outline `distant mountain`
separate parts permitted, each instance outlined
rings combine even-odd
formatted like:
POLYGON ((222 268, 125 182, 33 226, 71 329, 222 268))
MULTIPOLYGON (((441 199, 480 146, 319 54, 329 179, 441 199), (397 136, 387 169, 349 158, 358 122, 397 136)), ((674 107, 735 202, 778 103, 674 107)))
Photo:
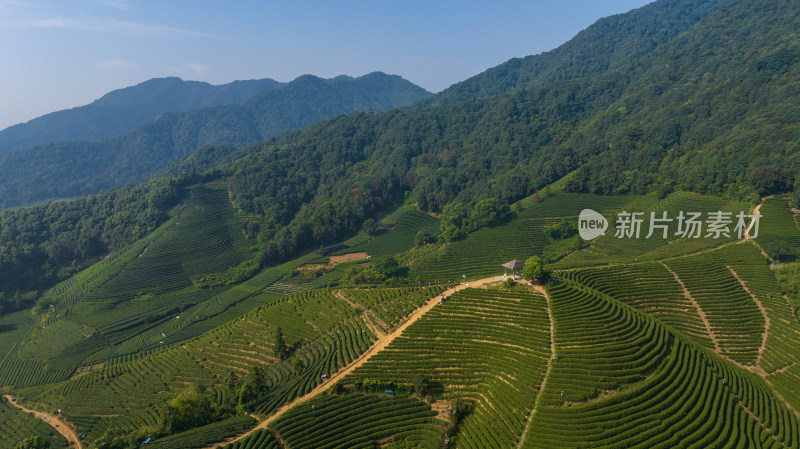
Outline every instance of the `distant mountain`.
POLYGON ((434 104, 453 103, 498 95, 513 89, 524 89, 559 81, 571 80, 613 71, 671 41, 677 36, 689 30, 731 0, 668 0, 654 2, 629 12, 600 19, 567 42, 554 50, 521 58, 515 58, 456 84, 425 100, 421 104, 434 104))
MULTIPOLYGON (((800 37, 793 31, 800 27, 800 0, 786 2, 733 0, 722 4, 717 0, 660 0, 649 10, 655 13, 681 7, 689 18, 698 7, 718 8, 687 30, 675 33, 674 17, 665 16, 660 26, 651 29, 652 36, 675 35, 671 40, 608 71, 517 88, 501 80, 496 88, 487 84, 478 99, 424 107, 409 107, 381 114, 355 113, 344 115, 243 148, 205 147, 173 165, 172 175, 136 187, 78 200, 0 213, 0 286, 50 286, 62 268, 81 266, 96 241, 109 250, 130 242, 133 233, 119 229, 149 229, 161 223, 166 212, 181 189, 163 187, 172 181, 181 186, 209 180, 225 185, 236 207, 256 218, 251 224, 269 264, 351 235, 378 209, 412 195, 419 208, 436 213, 455 201, 470 205, 489 197, 512 203, 570 174, 563 184, 568 191, 601 194, 668 194, 673 188, 754 203, 761 195, 795 189, 794 198, 800 197, 800 37)), ((171 149, 172 142, 160 142, 153 136, 173 134, 129 134, 127 138, 143 137, 128 153, 108 144, 89 151, 78 147, 50 153, 54 160, 100 160, 95 165, 75 163, 64 169, 49 161, 46 151, 36 161, 3 165, 0 198, 33 198, 59 191, 44 189, 69 181, 75 190, 115 183, 106 179, 118 173, 128 176, 154 144, 171 149), (137 156, 136 165, 126 166, 124 158, 137 156)), ((621 41, 612 48, 635 47, 659 38, 630 34, 630 42, 621 41)), ((310 78, 301 80, 324 90, 324 82, 310 78)), ((560 64, 581 59, 576 55, 563 54, 560 64)), ((223 126, 229 131, 240 122, 232 119, 223 126)), ((599 52, 595 60, 617 60, 599 52)), ((612 41, 626 34, 608 31, 612 41)), ((166 115, 148 126, 167 122, 166 115)), ((17 293, 9 287, 7 297, 17 293)))
MULTIPOLYGON (((430 95, 428 91, 398 76, 376 72, 357 78, 342 76, 327 80, 306 74, 282 87, 265 90, 241 103, 216 106, 162 114, 155 119, 117 137, 99 142, 65 142, 51 143, 20 151, 0 155, 0 208, 29 204, 47 199, 91 194, 141 180, 200 146, 212 144, 239 146, 258 141, 338 115, 356 111, 383 111, 412 104, 430 95)), ((124 101, 125 94, 119 94, 119 101, 124 101)))
POLYGON ((152 79, 133 86, 113 91, 88 105, 50 113, 21 124, 14 125, 0 132, 0 153, 20 150, 46 143, 62 141, 98 141, 116 136, 157 117, 160 113, 183 111, 195 108, 237 103, 265 90, 281 87, 285 84, 269 79, 237 81, 222 85, 213 85, 203 82, 182 80, 176 77, 152 79))

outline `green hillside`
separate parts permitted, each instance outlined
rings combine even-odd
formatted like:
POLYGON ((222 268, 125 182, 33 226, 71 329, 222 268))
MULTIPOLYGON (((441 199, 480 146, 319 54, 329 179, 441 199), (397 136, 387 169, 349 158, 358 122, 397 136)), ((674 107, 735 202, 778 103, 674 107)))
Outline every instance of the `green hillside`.
MULTIPOLYGON (((97 325, 104 340, 121 339, 107 349, 92 349, 81 321, 101 323, 106 301, 119 311, 152 301, 180 302, 184 286, 167 280, 235 265, 248 250, 224 191, 196 188, 163 228, 126 253, 108 259, 53 290, 54 310, 43 315, 45 329, 21 331, 28 320, 20 312, 0 337, 19 342, 6 357, 5 382, 24 403, 63 408, 63 416, 95 446, 116 431, 131 438, 158 437, 180 447, 202 447, 248 431, 254 422, 238 414, 250 410, 260 416, 281 413, 267 431, 258 431, 233 447, 328 447, 387 444, 391 447, 436 447, 447 437, 457 447, 675 446, 676 442, 719 443, 720 447, 794 447, 800 439, 800 423, 792 413, 800 404, 793 380, 795 359, 800 355, 800 322, 783 297, 757 246, 737 240, 709 240, 698 246, 668 246, 653 261, 650 246, 637 247, 627 257, 640 254, 642 261, 609 265, 603 253, 594 265, 586 258, 578 267, 556 272, 557 281, 545 288, 549 299, 525 286, 460 289, 429 311, 335 385, 324 380, 354 362, 440 290, 435 287, 323 288, 281 297, 274 285, 295 285, 293 270, 303 264, 324 262, 327 258, 312 253, 282 267, 270 268, 234 288, 224 289, 211 299, 245 297, 251 306, 222 325, 221 314, 194 315, 211 304, 207 299, 153 327, 123 327, 119 334, 97 325), (165 404, 194 390, 220 405, 213 422, 172 433, 163 429, 165 404), (155 270, 146 277, 159 285, 122 287, 126 270, 155 270), (285 411, 280 408, 309 394, 317 387, 329 388, 325 394, 285 411), (53 358, 61 362, 71 353, 75 364, 57 371, 53 358), (279 327, 288 352, 279 357, 276 340, 279 327), (90 293, 100 287, 108 289, 101 304, 90 293), (214 263, 197 256, 201 242, 214 263), (15 354, 27 363, 7 364, 15 354), (68 320, 52 317, 69 310, 68 320), (346 427, 329 425, 333 416, 346 427), (579 431, 564 431, 577 422, 579 431), (71 300, 70 291, 84 292, 71 300)), ((589 195, 557 193, 516 213, 508 222, 471 233, 465 240, 416 248, 408 240, 420 229, 432 230, 437 220, 403 206, 385 219, 396 226, 348 249, 390 253, 421 271, 419 249, 453 258, 439 265, 465 272, 471 279, 502 274, 498 263, 514 247, 522 258, 539 253, 552 241, 541 229, 592 204, 609 216, 624 210, 672 210, 677 204, 700 210, 727 206, 714 198, 677 193, 660 200, 652 196, 597 197, 589 195), (534 246, 502 244, 509 239, 534 246), (538 230, 534 236, 522 233, 524 229, 538 230)), ((779 217, 783 211, 767 208, 762 222, 779 217)))
POLYGON ((0 383, 19 385, 37 383, 39 379, 64 379, 83 363, 93 363, 158 347, 166 336, 166 332, 175 333, 184 332, 197 321, 208 319, 248 299, 254 291, 239 296, 222 288, 197 288, 192 281, 201 275, 219 272, 235 266, 253 255, 240 230, 239 220, 234 214, 225 191, 198 187, 189 192, 185 201, 173 209, 170 220, 155 232, 50 289, 38 300, 37 326, 28 326, 26 343, 15 347, 5 355, 0 374, 0 383), (177 318, 183 312, 184 320, 177 318))
POLYGON ((0 397, 0 447, 5 448, 14 448, 17 443, 29 438, 38 438, 40 441, 45 442, 52 448, 65 448, 69 447, 66 440, 47 424, 21 411, 8 403, 5 398, 0 397))
MULTIPOLYGON (((794 48, 800 48, 791 31, 798 20, 798 6, 792 2, 709 2, 659 2, 602 22, 583 37, 533 61, 556 61, 505 66, 503 79, 534 79, 535 66, 574 67, 588 49, 581 43, 595 35, 607 36, 597 54, 600 61, 584 75, 548 78, 517 86, 497 82, 498 88, 469 101, 401 109, 381 114, 348 114, 235 151, 225 147, 202 149, 172 167, 170 173, 203 172, 203 179, 225 181, 236 207, 259 218, 252 228, 259 236, 268 264, 282 262, 333 240, 348 238, 367 217, 410 194, 423 211, 438 212, 449 202, 472 204, 490 196, 510 204, 570 174, 564 184, 569 192, 618 195, 654 193, 662 197, 677 189, 753 204, 760 195, 793 189, 797 170, 796 91, 798 69, 794 48)), ((20 265, 69 267, 69 263, 50 256, 33 260, 9 255, 9 270, 29 272, 20 265)), ((118 226, 129 226, 148 206, 136 203, 136 213, 118 218, 103 210, 86 213, 104 221, 117 219, 118 226)), ((74 207, 87 208, 86 204, 51 205, 47 224, 74 207)), ((17 254, 25 243, 11 237, 3 241, 17 254)), ((50 236, 35 245, 48 248, 58 237, 50 236)), ((230 132, 242 128, 229 122, 221 127, 230 132)), ((198 120, 213 127, 217 121, 203 118, 198 120)), ((99 238, 100 231, 91 229, 89 236, 99 238)), ((88 258, 78 253, 78 264, 88 258)))
POLYGON ((443 104, 454 103, 498 95, 513 89, 525 89, 562 80, 569 80, 611 72, 625 66, 628 61, 644 56, 688 30, 727 4, 730 0, 698 1, 681 0, 664 2, 654 2, 629 12, 600 19, 560 47, 541 54, 512 59, 498 66, 458 83, 421 102, 425 104, 443 104))
MULTIPOLYGON (((400 448, 800 448, 800 325, 796 279, 800 234, 795 207, 799 198, 797 146, 800 2, 662 0, 632 12, 600 21, 554 52, 509 62, 466 81, 419 105, 381 113, 352 112, 242 148, 210 147, 193 153, 145 183, 105 194, 0 213, 0 303, 10 311, 0 316, 0 389, 30 408, 60 413, 90 449, 149 447, 252 449, 400 448), (545 268, 531 280, 505 274, 502 263, 538 256, 545 268), (586 208, 597 212, 609 224, 603 235, 584 241, 579 216, 586 208), (758 234, 743 232, 759 207, 758 234)), ((51 438, 52 431, 0 401, 0 449, 13 448, 24 431, 51 438)), ((236 134, 238 123, 221 121, 209 110, 191 119, 236 134)))
POLYGON ((326 80, 307 74, 279 87, 264 89, 241 101, 198 106, 181 112, 166 110, 132 129, 101 141, 57 141, 0 156, 0 164, 6 168, 0 175, 0 208, 30 204, 53 198, 66 198, 97 193, 143 180, 157 172, 166 165, 205 145, 240 146, 252 143, 338 115, 358 111, 383 111, 409 105, 429 95, 427 91, 399 77, 376 72, 356 78, 342 76, 326 80))

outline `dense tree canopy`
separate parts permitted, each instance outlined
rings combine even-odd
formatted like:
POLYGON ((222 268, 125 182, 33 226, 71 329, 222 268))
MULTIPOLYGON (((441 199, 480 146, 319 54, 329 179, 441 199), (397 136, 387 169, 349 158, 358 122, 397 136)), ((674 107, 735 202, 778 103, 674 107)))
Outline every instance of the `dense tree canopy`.
POLYGON ((0 156, 0 204, 0 208, 18 206, 48 199, 91 194, 139 181, 201 146, 210 144, 239 146, 254 142, 340 114, 371 109, 381 111, 410 104, 429 95, 427 91, 399 77, 376 72, 357 78, 342 76, 327 80, 309 75, 302 76, 280 88, 266 89, 241 103, 199 108, 183 112, 163 113, 153 120, 114 138, 99 142, 74 141, 50 143, 0 156))
MULTIPOLYGON (((170 174, 203 173, 202 179, 225 183, 235 207, 252 216, 244 233, 259 240, 263 253, 257 264, 272 264, 351 235, 377 212, 411 195, 421 210, 442 214, 442 241, 456 240, 476 228, 503 220, 508 205, 571 173, 566 190, 610 194, 658 192, 662 197, 676 188, 755 202, 762 193, 800 188, 795 180, 800 174, 800 40, 793 31, 800 26, 800 9, 792 2, 705 1, 660 2, 631 16, 603 22, 609 29, 601 33, 613 42, 605 56, 590 60, 586 71, 572 70, 567 77, 530 75, 541 65, 511 61, 497 68, 504 76, 475 78, 497 85, 464 102, 442 101, 430 106, 401 109, 379 114, 350 113, 243 148, 204 147, 170 168, 170 174), (654 45, 640 45, 643 36, 653 40, 654 45), (633 47, 633 57, 621 57, 633 47), (537 82, 516 83, 526 77, 537 82)), ((164 219, 164 212, 179 196, 167 188, 172 182, 163 180, 101 196, 0 214, 0 278, 7 300, 51 284, 98 255, 142 235, 164 219)), ((529 60, 564 66, 584 51, 581 45, 566 45, 564 50, 529 60)), ((207 124, 233 133, 238 128, 213 120, 207 124)))

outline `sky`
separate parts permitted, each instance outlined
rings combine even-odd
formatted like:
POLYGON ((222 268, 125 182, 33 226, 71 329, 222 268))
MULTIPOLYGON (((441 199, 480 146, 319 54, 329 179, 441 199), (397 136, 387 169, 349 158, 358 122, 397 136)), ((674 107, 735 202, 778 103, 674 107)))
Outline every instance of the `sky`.
POLYGON ((626 0, 430 1, 406 0, 401 2, 348 0, 331 1, 207 0, 0 0, 0 129, 54 111, 87 104, 114 89, 134 85, 151 78, 171 76, 220 84, 240 79, 271 78, 285 82, 307 73, 327 78, 343 74, 357 77, 374 71, 397 74, 435 93, 514 57, 522 57, 554 49, 600 18, 643 6, 651 0, 626 0))

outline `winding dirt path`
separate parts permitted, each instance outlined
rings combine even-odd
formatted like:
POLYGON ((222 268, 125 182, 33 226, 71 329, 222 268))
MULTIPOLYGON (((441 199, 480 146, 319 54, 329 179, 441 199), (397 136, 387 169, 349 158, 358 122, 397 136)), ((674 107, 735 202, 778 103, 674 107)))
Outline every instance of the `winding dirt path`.
POLYGON ((697 311, 699 317, 703 323, 710 338, 714 346, 713 350, 718 354, 720 354, 720 348, 719 343, 712 329, 705 313, 693 297, 688 289, 679 277, 666 263, 661 263, 673 276, 682 289, 685 297, 687 298, 697 311))
POLYGON ((760 365, 767 342, 771 321, 768 312, 761 301, 752 293, 746 284, 730 265, 726 265, 726 266, 742 287, 751 297, 759 309, 765 321, 764 330, 762 334, 762 342, 758 350, 758 355, 755 363, 756 367, 760 365))
MULTIPOLYGON (((244 439, 256 431, 267 427, 281 417, 288 411, 294 407, 307 402, 328 390, 340 380, 364 364, 373 356, 387 347, 409 327, 437 305, 440 301, 440 296, 438 295, 429 299, 424 305, 412 312, 406 320, 392 332, 376 340, 374 344, 357 358, 345 367, 334 374, 326 381, 316 387, 306 395, 299 397, 284 405, 263 421, 248 431, 237 436, 207 446, 203 449, 213 449, 244 439)), ((460 290, 469 287, 479 287, 487 284, 504 280, 506 276, 496 276, 466 283, 460 290)), ((446 298, 458 290, 460 286, 456 285, 442 293, 446 298)))
POLYGON ((519 442, 516 448, 521 448, 528 434, 532 421, 540 402, 543 390, 545 389, 552 367, 553 359, 556 353, 554 331, 555 333, 554 322, 551 309, 550 299, 546 291, 542 286, 537 285, 533 288, 545 297, 547 304, 547 310, 549 318, 550 330, 550 356, 548 360, 545 374, 537 392, 533 407, 527 421, 519 442))
POLYGON ((82 449, 82 445, 77 435, 65 421, 55 415, 44 412, 29 409, 19 403, 10 395, 4 395, 3 397, 13 406, 27 413, 33 414, 36 418, 45 422, 56 430, 60 434, 66 438, 70 444, 74 444, 77 449, 82 449))
MULTIPOLYGON (((756 218, 752 218, 750 223, 744 232, 744 240, 751 240, 750 233, 751 229, 753 228, 756 222, 756 218)), ((767 196, 769 197, 762 198, 761 202, 754 208, 752 215, 756 215, 759 211, 763 204, 765 200, 770 198, 773 196, 767 196)))
MULTIPOLYGON (((771 261, 773 260, 767 253, 762 246, 751 237, 750 232, 756 223, 756 218, 752 218, 750 223, 747 227, 744 232, 744 239, 740 243, 745 241, 749 241, 753 243, 759 250, 765 258, 771 261)), ((758 214, 765 201, 766 200, 773 197, 775 195, 770 195, 770 196, 762 198, 760 203, 755 207, 753 211, 753 215, 758 214)))
POLYGON ((334 296, 342 300, 351 306, 351 307, 360 311, 364 322, 373 334, 379 339, 385 337, 386 334, 374 324, 372 313, 361 305, 353 301, 340 291, 337 290, 332 292, 334 296))

